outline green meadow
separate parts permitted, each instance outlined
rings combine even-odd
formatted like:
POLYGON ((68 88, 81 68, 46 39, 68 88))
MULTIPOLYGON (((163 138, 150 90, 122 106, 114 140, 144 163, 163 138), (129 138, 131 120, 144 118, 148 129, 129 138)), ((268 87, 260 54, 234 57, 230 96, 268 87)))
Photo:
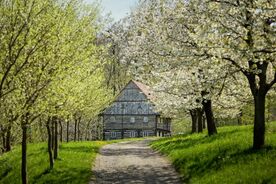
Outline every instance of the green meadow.
MULTIPOLYGON (((92 142, 78 142, 62 143, 60 147, 59 155, 59 159, 55 160, 55 165, 53 170, 49 171, 48 155, 47 151, 47 147, 46 143, 32 144, 28 144, 28 155, 27 159, 28 165, 28 173, 29 183, 45 183, 49 184, 70 183, 79 183, 77 184, 87 183, 92 175, 91 167, 93 162, 100 147, 108 143, 107 142, 101 141, 96 141, 92 142)), ((16 147, 16 148, 0 157, 0 184, 8 184, 21 183, 20 169, 21 157, 21 151, 20 147, 16 147)))
POLYGON ((153 142, 151 146, 165 155, 167 155, 172 162, 176 169, 181 175, 184 183, 203 184, 217 184, 240 183, 257 184, 276 183, 276 122, 267 123, 266 138, 266 147, 259 151, 255 151, 251 149, 252 144, 253 128, 252 126, 231 126, 218 128, 218 134, 210 137, 206 136, 206 132, 199 134, 190 134, 161 139, 153 142))

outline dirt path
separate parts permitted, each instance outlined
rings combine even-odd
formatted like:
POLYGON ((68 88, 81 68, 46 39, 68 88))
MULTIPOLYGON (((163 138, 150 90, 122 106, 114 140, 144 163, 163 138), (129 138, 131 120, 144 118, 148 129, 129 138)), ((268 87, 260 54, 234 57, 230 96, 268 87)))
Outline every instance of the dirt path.
POLYGON ((90 184, 145 184, 179 184, 181 183, 178 175, 168 161, 161 156, 157 153, 152 150, 148 145, 150 140, 143 140, 141 141, 132 141, 107 145, 102 148, 100 154, 98 154, 93 171, 96 177, 90 184))

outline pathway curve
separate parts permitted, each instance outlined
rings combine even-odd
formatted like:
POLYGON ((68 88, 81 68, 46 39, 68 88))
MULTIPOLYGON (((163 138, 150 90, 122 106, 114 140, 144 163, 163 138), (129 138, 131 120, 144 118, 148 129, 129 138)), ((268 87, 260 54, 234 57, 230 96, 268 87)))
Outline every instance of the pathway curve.
POLYGON ((95 165, 93 168, 93 172, 96 178, 92 179, 89 184, 179 184, 181 183, 178 175, 174 169, 168 161, 159 154, 151 149, 148 145, 150 140, 143 140, 141 141, 131 141, 112 144, 107 145, 102 148, 96 159, 95 165))

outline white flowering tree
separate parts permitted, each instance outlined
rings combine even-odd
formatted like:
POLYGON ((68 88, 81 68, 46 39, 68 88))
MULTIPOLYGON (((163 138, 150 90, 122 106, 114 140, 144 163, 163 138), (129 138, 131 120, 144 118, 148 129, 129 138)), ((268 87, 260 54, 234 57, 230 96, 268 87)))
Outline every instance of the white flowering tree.
POLYGON ((122 62, 121 62, 123 58, 122 49, 123 48, 127 47, 128 42, 127 41, 128 37, 127 33, 128 33, 125 29, 127 28, 126 23, 127 19, 123 19, 118 22, 114 23, 108 30, 103 32, 102 36, 101 41, 104 45, 108 47, 108 52, 106 58, 109 58, 105 65, 105 71, 106 85, 113 90, 113 95, 115 96, 126 84, 129 81, 131 74, 128 73, 129 60, 122 62))
MULTIPOLYGON (((276 82, 275 63, 276 24, 275 11, 276 5, 275 1, 263 0, 254 1, 252 0, 240 0, 236 1, 224 0, 207 0, 201 1, 197 0, 185 1, 178 0, 172 1, 143 1, 133 14, 129 26, 129 47, 124 52, 128 58, 131 57, 137 72, 145 74, 139 77, 146 79, 152 75, 150 69, 160 74, 182 66, 198 66, 201 70, 201 80, 205 80, 205 85, 202 89, 201 94, 204 98, 202 106, 206 105, 206 109, 211 106, 211 102, 213 91, 218 81, 213 79, 224 78, 233 72, 240 71, 247 79, 249 88, 254 99, 255 112, 253 148, 258 149, 264 147, 265 119, 265 98, 267 93, 276 82)), ((213 111, 207 110, 206 115, 210 115, 213 111)), ((233 81, 229 81, 227 85, 232 85, 233 81)))
POLYGON ((225 63, 229 63, 240 71, 247 79, 254 101, 255 112, 254 113, 254 124, 253 149, 259 149, 263 147, 265 143, 265 100, 268 92, 276 82, 276 61, 275 57, 276 51, 276 2, 268 0, 241 0, 237 1, 223 0, 206 0, 202 1, 191 1, 194 11, 203 16, 199 17, 202 23, 198 25, 198 32, 194 34, 200 47, 208 47, 208 53, 219 58, 225 63))
MULTIPOLYGON (((208 54, 207 50, 199 46, 194 33, 199 20, 195 19, 191 19, 190 13, 185 5, 179 1, 143 1, 129 19, 128 23, 124 25, 129 29, 125 30, 128 39, 122 37, 123 42, 122 47, 123 62, 131 61, 132 68, 138 78, 151 84, 160 97, 155 99, 163 99, 158 103, 164 113, 169 110, 185 109, 193 114, 195 111, 204 107, 208 125, 209 135, 216 133, 212 108, 212 98, 217 99, 221 93, 221 89, 225 84, 225 79, 237 71, 232 66, 230 70, 226 70, 230 67, 215 56, 208 54)), ((202 124, 200 118, 198 123, 202 124)))

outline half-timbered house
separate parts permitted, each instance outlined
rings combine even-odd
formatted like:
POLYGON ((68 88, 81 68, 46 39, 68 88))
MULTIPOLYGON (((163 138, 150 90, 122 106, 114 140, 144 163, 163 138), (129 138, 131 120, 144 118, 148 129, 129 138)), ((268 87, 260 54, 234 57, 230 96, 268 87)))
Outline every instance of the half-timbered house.
POLYGON ((100 115, 103 123, 103 137, 105 140, 127 138, 134 137, 157 136, 162 136, 170 134, 171 118, 162 117, 160 112, 155 111, 154 99, 154 95, 148 86, 136 81, 131 80, 123 89, 119 94, 115 100, 108 107, 104 109, 100 115))

